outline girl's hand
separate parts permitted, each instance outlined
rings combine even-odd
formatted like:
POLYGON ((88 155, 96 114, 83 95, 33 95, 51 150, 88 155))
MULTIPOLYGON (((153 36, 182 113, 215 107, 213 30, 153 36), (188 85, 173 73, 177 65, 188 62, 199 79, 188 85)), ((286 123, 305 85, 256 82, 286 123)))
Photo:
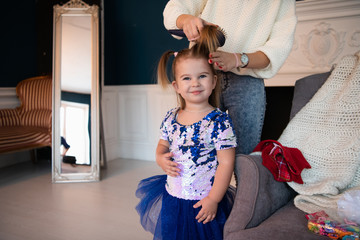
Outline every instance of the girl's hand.
MULTIPOLYGON (((217 52, 210 53, 209 58, 209 60, 208 60, 210 64, 214 64, 215 69, 224 71, 225 72, 229 71, 236 67, 237 62, 236 59, 235 55, 232 53, 220 51, 215 51, 217 52)), ((238 54, 238 61, 240 61, 239 57, 241 57, 238 54)))
POLYGON ((218 204, 217 202, 213 200, 208 196, 204 198, 196 203, 193 207, 196 208, 202 206, 202 209, 201 209, 196 217, 196 221, 197 219, 199 223, 202 222, 205 224, 213 220, 216 216, 218 204))
POLYGON ((158 164, 168 176, 176 177, 180 175, 180 171, 181 171, 178 167, 178 163, 172 161, 173 153, 169 152, 163 154, 157 155, 157 159, 156 160, 158 164))
POLYGON ((178 17, 177 21, 177 25, 181 30, 182 28, 189 41, 195 41, 200 37, 200 33, 204 26, 205 25, 215 25, 213 24, 208 22, 198 17, 192 16, 194 15, 183 14, 178 17))

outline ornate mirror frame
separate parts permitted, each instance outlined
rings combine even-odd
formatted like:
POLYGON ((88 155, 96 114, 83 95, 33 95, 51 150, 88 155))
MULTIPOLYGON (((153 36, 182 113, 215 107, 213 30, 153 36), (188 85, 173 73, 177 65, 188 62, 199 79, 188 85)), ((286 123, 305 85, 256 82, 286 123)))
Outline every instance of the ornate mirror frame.
MULTIPOLYGON (((53 98, 52 121, 52 183, 65 182, 88 182, 99 181, 100 175, 100 145, 99 122, 99 114, 100 110, 99 99, 99 11, 98 6, 94 5, 90 6, 80 0, 71 0, 62 6, 58 5, 54 5, 53 34, 53 98), (64 35, 63 28, 65 25, 65 19, 70 20, 77 24, 80 20, 79 16, 91 22, 85 25, 90 27, 89 40, 89 50, 92 53, 86 54, 92 59, 87 59, 89 67, 87 71, 83 73, 91 82, 89 92, 90 104, 89 108, 90 112, 87 117, 90 121, 90 128, 87 124, 88 129, 87 133, 89 140, 87 155, 89 159, 88 170, 84 171, 64 171, 63 160, 60 149, 62 143, 60 131, 62 129, 60 116, 63 116, 60 111, 62 99, 63 79, 65 75, 72 76, 63 72, 65 68, 64 59, 70 59, 64 53, 65 48, 62 44, 75 42, 77 41, 68 41, 64 35)), ((82 74, 82 70, 77 65, 81 65, 82 59, 75 59, 79 56, 75 55, 71 57, 72 62, 76 63, 76 74, 82 74)), ((77 45, 75 48, 79 48, 77 45)))

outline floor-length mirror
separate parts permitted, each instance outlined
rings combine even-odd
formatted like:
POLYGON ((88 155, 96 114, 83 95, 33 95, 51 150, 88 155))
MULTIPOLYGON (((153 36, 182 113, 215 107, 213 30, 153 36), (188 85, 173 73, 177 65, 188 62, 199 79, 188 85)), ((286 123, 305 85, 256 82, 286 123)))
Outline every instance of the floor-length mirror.
POLYGON ((90 182, 99 180, 100 151, 99 136, 99 35, 99 29, 98 6, 94 5, 89 5, 80 0, 71 0, 63 5, 55 5, 54 7, 53 66, 53 124, 52 147, 52 176, 53 182, 90 182))

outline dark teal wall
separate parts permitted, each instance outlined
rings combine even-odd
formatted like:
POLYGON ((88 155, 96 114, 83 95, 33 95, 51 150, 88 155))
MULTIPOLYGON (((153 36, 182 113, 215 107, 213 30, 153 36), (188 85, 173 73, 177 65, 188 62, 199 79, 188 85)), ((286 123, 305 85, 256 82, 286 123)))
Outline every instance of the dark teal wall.
MULTIPOLYGON (((167 50, 178 50, 187 46, 187 40, 175 40, 167 33, 163 25, 162 13, 167 0, 150 1, 146 0, 104 0, 105 34, 105 77, 104 81, 106 85, 151 84, 155 82, 155 71, 157 63, 162 53, 167 50)), ((19 0, 17 1, 4 1, 2 5, 4 10, 0 15, 1 33, 0 43, 2 47, 1 52, 0 72, 2 77, 0 83, 0 87, 15 87, 20 80, 38 75, 51 74, 52 68, 52 4, 63 4, 68 1, 54 0, 19 0)), ((91 5, 98 1, 92 0, 84 0, 91 5)))
MULTIPOLYGON (((162 53, 167 50, 179 50, 187 46, 187 40, 175 40, 167 33, 163 25, 162 13, 167 0, 150 1, 146 0, 104 0, 105 34, 105 85, 151 84, 155 82, 155 73, 156 65, 162 53)), ((52 68, 52 5, 57 4, 64 4, 68 0, 19 0, 15 1, 2 1, 2 12, 0 16, 1 35, 0 40, 1 51, 0 70, 1 77, 0 87, 15 87, 20 80, 38 75, 51 74, 52 68)), ((99 4, 100 0, 83 0, 89 4, 99 4)))
POLYGON ((105 77, 104 81, 105 85, 121 85, 144 84, 155 84, 156 70, 157 63, 162 53, 168 50, 180 50, 188 45, 187 40, 177 40, 170 36, 164 28, 162 12, 168 0, 147 1, 149 0, 134 0, 130 1, 120 0, 104 0, 105 22, 105 77))
POLYGON ((24 0, 20 1, 1 1, 2 8, 2 12, 0 15, 0 28, 1 34, 0 41, 1 51, 0 70, 0 74, 1 78, 0 83, 0 87, 15 87, 17 83, 26 78, 35 76, 37 72, 37 42, 35 18, 35 0, 24 0))
MULTIPOLYGON (((105 22, 105 85, 150 84, 155 83, 155 71, 158 60, 163 52, 167 50, 179 50, 187 46, 187 40, 175 40, 167 33, 163 25, 162 12, 167 0, 150 1, 146 0, 104 0, 105 22)), ((51 74, 52 64, 52 5, 57 4, 63 4, 68 1, 56 0, 18 0, 16 1, 2 1, 2 7, 3 11, 0 15, 0 25, 1 29, 0 44, 1 48, 0 72, 1 76, 0 87, 15 87, 17 83, 26 78, 38 75, 51 74)), ((288 119, 293 87, 289 88, 267 88, 267 111, 263 134, 263 139, 277 139, 288 119), (281 129, 274 129, 274 121, 278 126, 281 117, 281 129), (288 104, 284 107, 278 107, 285 103, 288 104), (276 109, 282 109, 280 114, 276 109)), ((89 4, 99 4, 99 0, 84 0, 89 4)))

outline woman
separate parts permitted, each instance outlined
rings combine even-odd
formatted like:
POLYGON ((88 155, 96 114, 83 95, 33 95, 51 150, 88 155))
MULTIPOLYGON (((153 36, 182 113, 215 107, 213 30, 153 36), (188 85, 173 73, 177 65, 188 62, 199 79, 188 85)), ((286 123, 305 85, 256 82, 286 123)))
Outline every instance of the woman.
POLYGON ((210 53, 209 63, 214 64, 215 68, 220 71, 220 78, 222 86, 221 101, 221 110, 228 112, 233 122, 238 143, 236 153, 249 154, 260 141, 264 119, 266 100, 264 83, 263 79, 273 77, 283 64, 291 51, 297 19, 295 13, 295 1, 283 0, 190 0, 170 0, 164 10, 164 24, 167 29, 183 29, 189 41, 195 41, 199 38, 199 34, 204 26, 211 24, 220 26, 226 33, 226 44, 215 52, 210 53))

